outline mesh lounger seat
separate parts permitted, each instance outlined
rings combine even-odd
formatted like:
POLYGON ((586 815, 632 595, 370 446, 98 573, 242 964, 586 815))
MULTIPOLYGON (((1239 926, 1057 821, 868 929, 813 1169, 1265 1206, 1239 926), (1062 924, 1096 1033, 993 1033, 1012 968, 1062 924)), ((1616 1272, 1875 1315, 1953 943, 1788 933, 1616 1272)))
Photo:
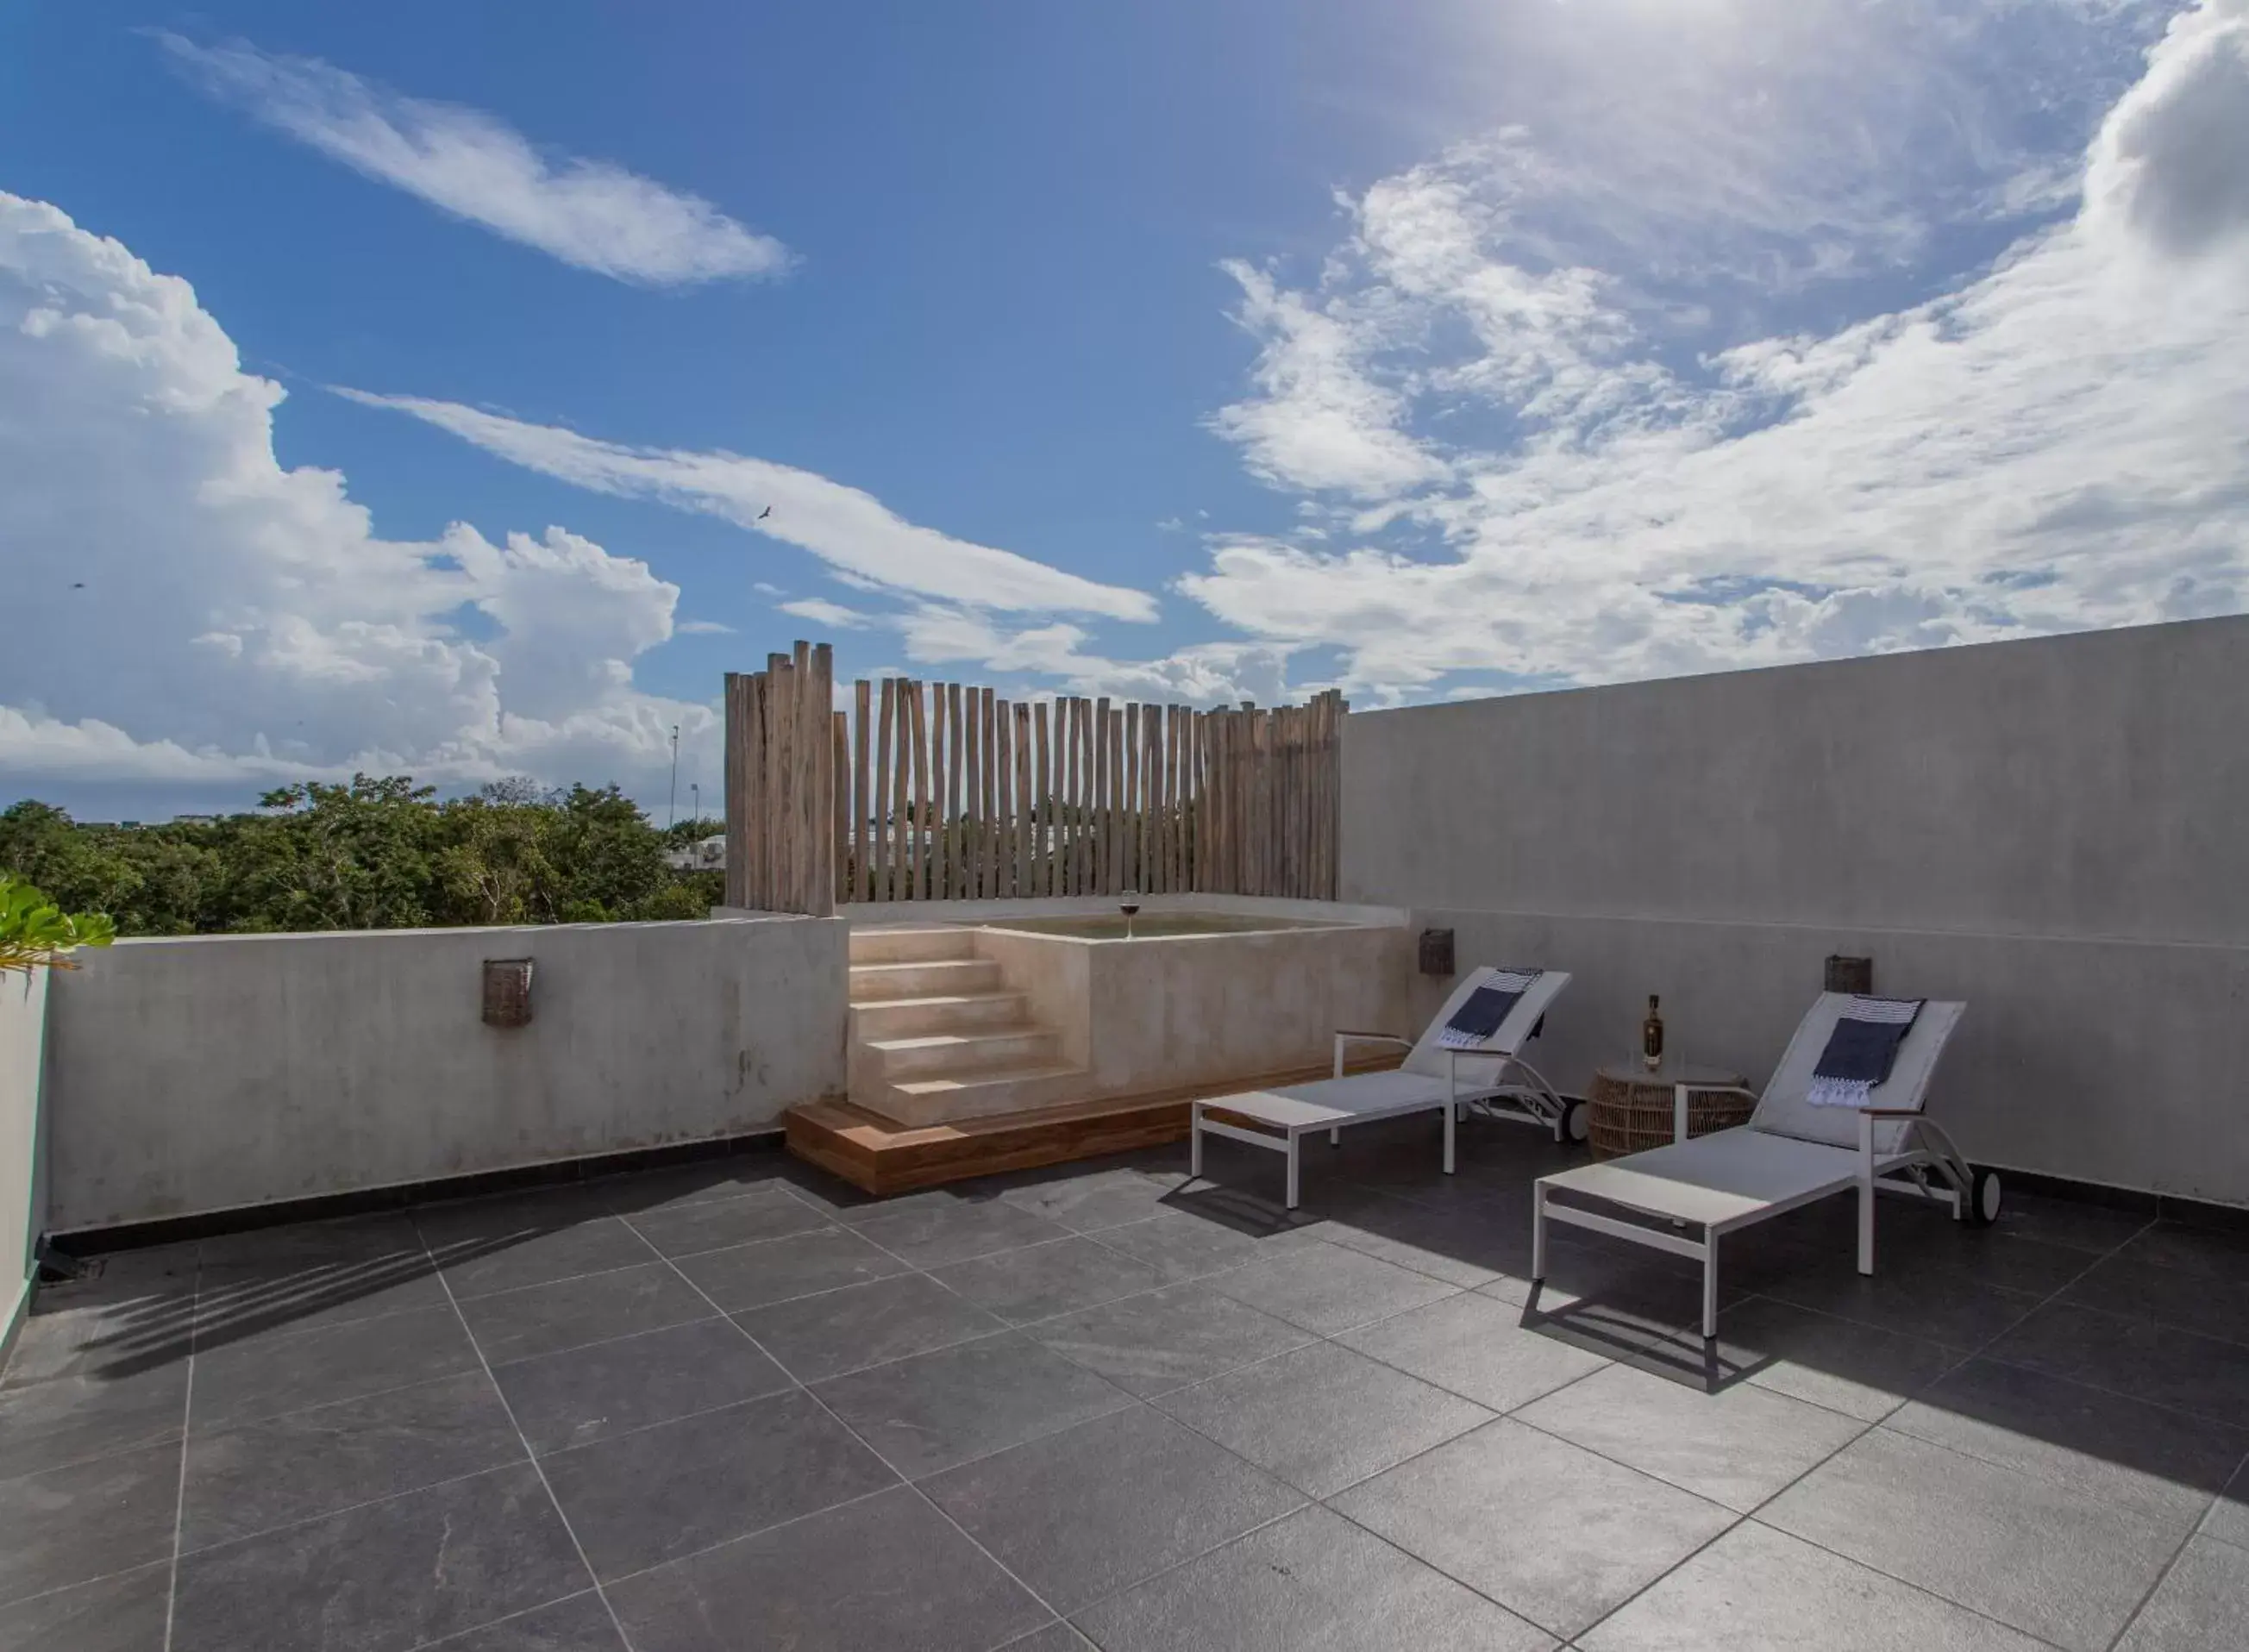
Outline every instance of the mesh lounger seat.
POLYGON ((1689 1091, 1708 1092, 1719 1087, 1680 1085, 1675 1111, 1681 1139, 1670 1145, 1540 1178, 1534 1189, 1533 1279, 1544 1278, 1548 1221, 1578 1226, 1698 1260, 1703 1265, 1702 1336, 1716 1335, 1717 1266, 1721 1236, 1833 1194, 1855 1188, 1859 1193, 1858 1269, 1863 1275, 1874 1272, 1874 1195, 1886 1192, 1947 1203, 1957 1219, 1981 1223, 1997 1217, 2001 1195, 1997 1173, 1969 1167, 1944 1132, 1922 1114, 1930 1077, 1965 1005, 1929 1000, 1898 1048, 1888 1076, 1864 1108, 1812 1106, 1806 1098, 1816 1066, 1851 997, 1826 993, 1817 1001, 1792 1040, 1746 1125, 1684 1139, 1689 1091), (1665 1222, 1661 1228, 1606 1214, 1576 1201, 1587 1201, 1665 1222), (1701 1229, 1699 1241, 1675 1231, 1679 1227, 1701 1229))
POLYGON ((1444 1113, 1443 1170, 1454 1172, 1456 1119, 1464 1106, 1487 1117, 1519 1121, 1549 1130, 1558 1139, 1584 1140, 1587 1128, 1583 1101, 1560 1097, 1520 1053, 1571 978, 1565 972, 1544 971, 1530 983, 1489 1038, 1473 1050, 1446 1049, 1437 1041, 1449 1021, 1474 991, 1499 972, 1487 967, 1471 973, 1456 988, 1417 1041, 1384 1033, 1339 1031, 1334 1035, 1334 1077, 1321 1081, 1196 1101, 1191 1110, 1193 1174, 1201 1174, 1203 1136, 1213 1133, 1283 1153, 1286 1160, 1286 1205, 1293 1210, 1299 1202, 1301 1138, 1322 1131, 1335 1146, 1346 1125, 1427 1112, 1444 1113), (1346 1076, 1343 1070, 1346 1048, 1354 1043, 1387 1043, 1408 1047, 1408 1055, 1396 1070, 1346 1076))

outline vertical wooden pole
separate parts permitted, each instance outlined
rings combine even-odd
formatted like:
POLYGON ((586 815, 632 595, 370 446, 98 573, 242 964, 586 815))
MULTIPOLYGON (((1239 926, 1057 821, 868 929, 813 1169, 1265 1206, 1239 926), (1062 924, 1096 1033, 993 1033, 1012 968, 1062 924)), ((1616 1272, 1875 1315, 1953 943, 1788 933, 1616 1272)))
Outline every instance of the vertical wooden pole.
POLYGON ((930 776, 929 727, 925 705, 925 685, 918 681, 912 685, 911 705, 911 730, 912 795, 912 899, 930 899, 931 847, 929 794, 930 776))
POLYGON ((832 902, 839 905, 849 899, 850 855, 851 846, 849 837, 850 767, 849 755, 849 717, 843 711, 831 712, 832 738, 830 756, 831 788, 829 812, 829 886, 832 902))
POLYGON ((892 898, 891 867, 894 840, 891 819, 892 809, 891 781, 892 768, 892 744, 895 733, 898 679, 886 675, 880 682, 879 721, 874 762, 873 841, 870 864, 870 900, 887 901, 892 898))
POLYGON ((965 898, 967 893, 963 851, 966 824, 963 811, 963 788, 967 767, 964 741, 960 684, 947 684, 945 711, 947 735, 948 767, 946 778, 946 809, 947 822, 945 846, 947 869, 946 884, 949 899, 965 898))
POLYGON ((802 839, 805 859, 803 879, 807 914, 823 917, 834 914, 836 901, 836 762, 833 652, 831 644, 800 645, 808 662, 801 725, 805 758, 810 770, 806 788, 802 839))
POLYGON ((1080 834, 1078 803, 1080 761, 1078 700, 1072 696, 1056 703, 1057 735, 1063 750, 1063 782, 1062 808, 1059 812, 1063 834, 1061 893, 1069 896, 1078 893, 1078 843, 1080 834))
POLYGON ((1141 761, 1142 706, 1129 703, 1120 711, 1120 727, 1124 746, 1124 776, 1120 816, 1122 834, 1120 889, 1148 890, 1141 845, 1143 811, 1141 761))
POLYGON ((983 746, 980 690, 972 685, 966 689, 965 722, 967 761, 962 850, 966 898, 976 899, 986 895, 981 862, 985 809, 984 775, 987 758, 983 746))
POLYGON ((1034 892, 1043 897, 1055 893, 1055 861, 1053 828, 1054 792, 1049 740, 1049 702, 1041 700, 1033 710, 1036 816, 1035 823, 1035 855, 1034 892))
POLYGON ((1092 831, 1094 858, 1091 893, 1103 894, 1113 891, 1114 851, 1111 822, 1115 803, 1108 756, 1108 740, 1111 720, 1109 701, 1106 696, 1096 698, 1092 712, 1093 801, 1092 831))
POLYGON ((1013 739, 1012 709, 1008 700, 994 699, 994 761, 993 767, 994 801, 992 838, 994 891, 1002 898, 1011 898, 1016 893, 1012 882, 1014 865, 1013 813, 1014 809, 1013 739))
POLYGON ((930 854, 930 878, 932 898, 950 898, 946 878, 948 864, 945 845, 951 829, 946 804, 949 750, 946 740, 946 685, 937 684, 932 686, 929 708, 931 779, 930 783, 931 834, 930 854))
POLYGON ((726 867, 724 879, 724 905, 735 907, 746 906, 746 787, 743 760, 745 746, 745 696, 742 675, 731 671, 725 674, 723 685, 724 791, 726 823, 726 867))
POLYGON ((765 684, 766 764, 766 846, 760 863, 768 910, 789 911, 787 879, 790 850, 787 829, 793 799, 792 775, 793 764, 789 737, 793 666, 787 655, 770 654, 765 684))
POLYGON ((854 682, 853 782, 851 798, 852 824, 852 900, 863 901, 871 898, 869 854, 869 816, 871 806, 870 782, 871 684, 864 678, 854 682))
POLYGON ((912 840, 910 816, 911 699, 919 686, 910 678, 898 679, 897 711, 898 725, 893 782, 894 837, 891 861, 892 899, 904 900, 911 898, 912 840))
POLYGON ((1028 898, 1038 893, 1032 855, 1035 798, 1031 706, 1020 701, 1014 706, 1014 751, 1015 782, 1014 839, 1010 850, 1014 866, 1014 888, 1018 897, 1028 898))

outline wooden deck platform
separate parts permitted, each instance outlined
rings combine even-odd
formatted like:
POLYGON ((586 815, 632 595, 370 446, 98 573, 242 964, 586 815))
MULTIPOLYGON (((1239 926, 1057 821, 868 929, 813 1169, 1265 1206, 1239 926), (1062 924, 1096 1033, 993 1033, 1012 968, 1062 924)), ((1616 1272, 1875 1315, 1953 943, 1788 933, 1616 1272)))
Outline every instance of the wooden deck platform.
MULTIPOLYGON (((1193 1085, 1172 1091, 1066 1105, 918 1128, 902 1125, 843 1102, 819 1102, 794 1108, 784 1117, 788 1151, 873 1194, 884 1195, 987 1174, 1089 1158, 1183 1139, 1188 1132, 1189 1105, 1197 1099, 1326 1077, 1332 1069, 1324 1064, 1193 1085)), ((1397 1056, 1386 1055, 1348 1063, 1346 1072, 1378 1070, 1397 1065, 1397 1056)))

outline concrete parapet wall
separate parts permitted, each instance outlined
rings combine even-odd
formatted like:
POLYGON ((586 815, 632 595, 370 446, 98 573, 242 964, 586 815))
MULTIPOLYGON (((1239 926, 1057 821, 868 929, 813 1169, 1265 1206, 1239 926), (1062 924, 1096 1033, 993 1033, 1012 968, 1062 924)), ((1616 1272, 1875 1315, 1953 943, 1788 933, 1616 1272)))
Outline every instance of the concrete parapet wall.
POLYGON ((2239 1042, 2249 988, 2249 618, 2223 618, 2022 642, 1351 715, 1345 726, 1342 875, 1345 899, 1395 904, 1459 932, 1459 962, 1544 963, 1578 975, 1550 1030, 1544 1060, 1557 1083, 1581 1086, 1596 1063, 1630 1056, 1647 993, 1662 994, 1674 1050, 1763 1079, 1814 993, 1828 953, 1872 955, 1878 992, 1964 998, 1970 1008, 1935 1094, 1970 1156, 2022 1169, 2187 1197, 2249 1205, 2249 1100, 2239 1042))
POLYGON ((847 925, 837 919, 779 918, 700 922, 213 937, 120 942, 86 971, 58 981, 49 1017, 51 1222, 57 1232, 141 1222, 777 1128, 786 1108, 844 1091, 847 925), (482 960, 507 956, 534 959, 532 1023, 503 1029, 482 1022, 482 960))

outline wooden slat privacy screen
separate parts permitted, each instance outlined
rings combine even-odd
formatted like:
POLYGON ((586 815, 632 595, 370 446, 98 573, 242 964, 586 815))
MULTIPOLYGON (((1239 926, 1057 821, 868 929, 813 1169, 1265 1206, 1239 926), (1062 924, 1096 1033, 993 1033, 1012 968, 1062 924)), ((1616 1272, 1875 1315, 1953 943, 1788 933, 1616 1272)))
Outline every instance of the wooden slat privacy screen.
POLYGON ((837 903, 1196 891, 1333 899, 1338 890, 1340 740, 1346 704, 1332 692, 1300 706, 1214 710, 1079 699, 1011 704, 987 687, 890 678, 853 685, 850 712, 829 710, 826 738, 817 734, 816 712, 834 705, 829 649, 797 644, 794 656, 771 656, 767 672, 726 678, 728 904, 827 915, 837 903))

